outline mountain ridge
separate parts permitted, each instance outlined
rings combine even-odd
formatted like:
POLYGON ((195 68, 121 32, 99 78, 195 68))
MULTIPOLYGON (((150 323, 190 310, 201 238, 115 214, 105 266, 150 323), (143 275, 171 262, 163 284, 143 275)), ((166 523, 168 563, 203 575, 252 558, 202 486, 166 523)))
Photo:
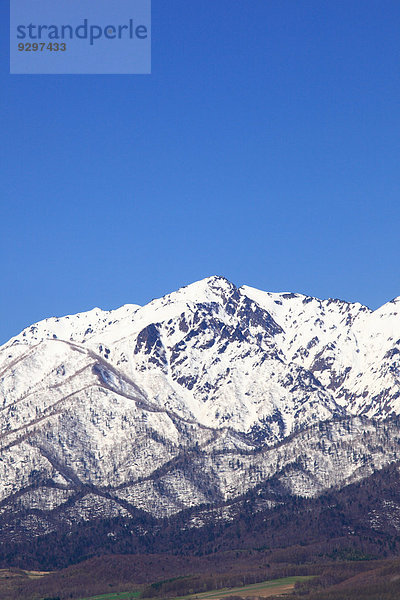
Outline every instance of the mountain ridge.
POLYGON ((270 293, 243 286, 238 288, 224 278, 214 276, 190 285, 146 305, 126 305, 114 311, 93 310, 76 315, 48 319, 28 327, 0 348, 0 520, 4 539, 10 543, 95 518, 128 517, 141 511, 159 519, 202 504, 211 505, 236 498, 269 481, 275 481, 290 496, 316 497, 334 485, 339 488, 362 479, 400 459, 400 428, 396 418, 400 413, 400 322, 396 299, 373 312, 363 305, 336 300, 321 300, 293 293, 270 293))

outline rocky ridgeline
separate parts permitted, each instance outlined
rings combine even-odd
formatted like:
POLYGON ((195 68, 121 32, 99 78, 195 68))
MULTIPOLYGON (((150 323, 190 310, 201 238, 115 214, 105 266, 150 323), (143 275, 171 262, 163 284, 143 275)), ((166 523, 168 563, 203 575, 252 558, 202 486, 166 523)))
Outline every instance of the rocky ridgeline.
POLYGON ((372 472, 400 459, 400 428, 396 418, 400 411, 400 300, 396 299, 377 310, 337 300, 320 300, 297 294, 266 293, 245 286, 239 289, 222 277, 210 277, 141 307, 129 304, 114 311, 93 310, 84 314, 44 320, 23 331, 0 349, 1 454, 0 459, 0 516, 3 538, 15 540, 32 535, 39 535, 76 521, 116 516, 134 516, 139 509, 156 517, 169 516, 189 507, 227 502, 269 481, 289 495, 315 496, 332 486, 340 487, 369 476, 372 472))

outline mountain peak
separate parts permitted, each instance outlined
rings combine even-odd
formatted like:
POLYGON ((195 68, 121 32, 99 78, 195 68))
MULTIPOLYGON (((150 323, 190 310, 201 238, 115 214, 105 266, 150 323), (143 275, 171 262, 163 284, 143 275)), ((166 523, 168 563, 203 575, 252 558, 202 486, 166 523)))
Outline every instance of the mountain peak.
POLYGON ((267 481, 279 482, 280 489, 298 495, 314 495, 333 485, 340 485, 363 476, 393 460, 400 460, 400 427, 394 422, 388 435, 387 418, 400 413, 400 329, 398 299, 372 314, 360 305, 320 299, 292 293, 270 293, 243 286, 239 289, 224 277, 213 275, 140 307, 131 304, 112 311, 94 310, 79 314, 49 319, 31 326, 0 349, 1 450, 0 489, 2 536, 14 543, 16 535, 33 536, 52 531, 73 520, 107 519, 134 514, 138 509, 160 518, 194 506, 231 500, 267 481))
POLYGON ((237 292, 236 286, 224 277, 213 275, 180 288, 176 291, 154 302, 164 301, 168 304, 172 302, 180 301, 197 303, 210 302, 225 302, 233 293, 237 292))
POLYGON ((211 275, 213 276, 206 277, 203 281, 207 282, 210 285, 226 285, 233 286, 232 282, 229 281, 226 277, 219 275, 211 275))
POLYGON ((193 286, 197 286, 206 288, 210 288, 214 290, 232 291, 237 289, 235 285, 223 276, 217 275, 212 275, 193 283, 185 287, 190 288, 193 286))
POLYGON ((204 281, 209 288, 217 292, 221 292, 225 294, 229 294, 237 291, 236 286, 226 278, 222 276, 214 275, 216 276, 211 276, 205 279, 204 281))

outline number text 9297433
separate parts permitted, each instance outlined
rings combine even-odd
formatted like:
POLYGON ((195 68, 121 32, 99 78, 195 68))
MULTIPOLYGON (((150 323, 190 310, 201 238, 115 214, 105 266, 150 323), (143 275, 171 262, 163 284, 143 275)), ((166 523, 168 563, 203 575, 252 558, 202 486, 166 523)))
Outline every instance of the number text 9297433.
POLYGON ((35 43, 25 42, 27 43, 18 43, 18 51, 23 52, 23 51, 28 52, 41 52, 46 51, 59 52, 57 51, 63 52, 67 50, 67 46, 66 43, 47 42, 35 43))

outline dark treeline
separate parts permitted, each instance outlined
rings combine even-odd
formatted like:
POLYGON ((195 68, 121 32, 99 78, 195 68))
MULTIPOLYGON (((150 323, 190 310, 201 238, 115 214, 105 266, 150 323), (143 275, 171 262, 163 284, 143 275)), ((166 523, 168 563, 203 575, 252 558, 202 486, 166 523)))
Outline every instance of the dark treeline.
POLYGON ((398 600, 400 596, 400 560, 388 560, 383 565, 369 565, 373 567, 361 573, 354 573, 353 577, 337 571, 336 573, 329 569, 320 576, 308 581, 296 584, 295 589, 295 596, 300 600, 398 600))
POLYGON ((360 598, 367 600, 399 600, 400 559, 319 563, 304 565, 275 565, 266 561, 272 558, 263 552, 246 552, 217 554, 212 557, 181 557, 166 555, 109 556, 94 558, 60 571, 49 574, 40 579, 29 579, 27 575, 16 569, 9 571, 7 580, 2 572, 0 579, 0 597, 4 600, 37 600, 45 598, 64 600, 74 600, 103 593, 128 591, 139 592, 141 598, 171 598, 184 594, 199 593, 213 589, 245 586, 265 580, 297 575, 314 575, 313 579, 296 585, 294 597, 300 600, 356 600, 360 598))
POLYGON ((5 568, 15 567, 0 580, 0 598, 7 600, 36 600, 43 598, 75 599, 107 592, 140 589, 146 598, 163 598, 225 587, 235 587, 265 580, 293 575, 317 575, 312 581, 297 586, 296 595, 304 600, 377 600, 399 600, 400 564, 390 558, 400 554, 400 537, 397 530, 395 517, 400 506, 400 476, 395 464, 363 481, 340 490, 332 490, 315 499, 284 498, 278 489, 273 490, 276 499, 282 503, 271 509, 265 509, 265 501, 271 498, 271 485, 265 489, 261 486, 238 501, 235 506, 238 515, 231 521, 215 520, 215 512, 225 507, 206 507, 183 512, 168 519, 158 520, 138 511, 130 518, 118 518, 78 523, 72 527, 58 529, 48 535, 25 541, 0 544, 0 565, 5 568), (19 569, 58 570, 42 579, 29 580, 19 569), (200 516, 205 523, 202 527, 192 528, 189 523, 200 516))
MULTIPOLYGON (((317 584, 314 588, 298 587, 298 593, 304 596, 315 589, 322 590, 329 583, 340 582, 355 575, 365 574, 392 562, 378 561, 325 562, 304 565, 276 564, 268 561, 274 558, 271 553, 252 551, 218 553, 212 556, 194 557, 186 557, 167 555, 122 555, 97 557, 59 571, 48 574, 38 579, 31 579, 23 572, 17 569, 10 570, 0 575, 0 599, 5 600, 37 600, 45 598, 59 598, 59 600, 73 600, 109 592, 136 591, 140 592, 142 598, 171 598, 182 594, 197 593, 213 589, 245 586, 262 581, 295 575, 316 575, 317 584)), ((399 571, 399 562, 396 567, 399 571)))
POLYGON ((100 554, 130 554, 163 553, 198 556, 239 549, 263 549, 274 552, 276 562, 300 564, 319 556, 340 559, 389 557, 400 553, 400 535, 395 525, 397 512, 400 507, 400 476, 397 467, 393 465, 361 482, 338 491, 332 490, 315 499, 293 498, 278 498, 282 503, 271 509, 260 509, 264 494, 271 496, 270 486, 264 493, 262 487, 248 494, 234 506, 238 516, 232 522, 214 518, 218 508, 186 511, 167 519, 157 520, 139 511, 131 518, 117 518, 78 523, 72 527, 61 526, 50 534, 22 542, 0 543, 0 565, 49 570, 62 568, 100 554), (190 526, 191 520, 200 515, 205 524, 201 527, 190 526))

